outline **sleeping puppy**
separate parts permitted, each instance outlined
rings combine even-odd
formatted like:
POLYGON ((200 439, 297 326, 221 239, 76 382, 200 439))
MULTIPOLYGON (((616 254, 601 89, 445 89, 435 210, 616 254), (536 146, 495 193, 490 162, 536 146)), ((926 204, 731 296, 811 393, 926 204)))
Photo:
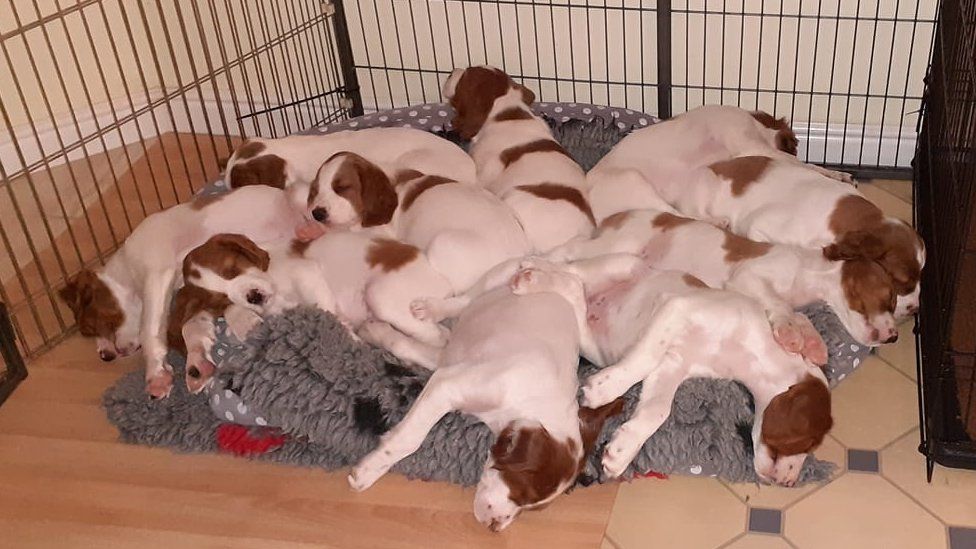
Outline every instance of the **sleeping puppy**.
POLYGON ((95 338, 99 355, 105 361, 132 354, 141 347, 145 358, 146 391, 153 398, 166 398, 172 386, 172 371, 165 361, 167 349, 166 336, 168 310, 175 288, 179 286, 179 267, 185 255, 215 234, 229 232, 243 234, 257 242, 265 242, 291 235, 303 222, 303 213, 295 210, 283 191, 268 187, 247 187, 219 195, 198 197, 192 202, 175 206, 149 216, 140 223, 103 268, 97 271, 83 270, 58 293, 71 309, 83 336, 95 338))
POLYGON ((898 295, 896 315, 900 317, 915 313, 918 306, 920 276, 925 260, 925 246, 917 232, 908 224, 896 218, 886 217, 880 209, 861 195, 856 189, 797 164, 761 156, 746 156, 711 164, 694 172, 685 182, 682 191, 664 197, 688 217, 723 220, 734 233, 756 240, 822 249, 825 257, 832 260, 874 260, 887 272, 898 295))
POLYGON ((603 469, 609 477, 621 475, 644 443, 669 417, 675 392, 683 381, 692 377, 732 378, 744 384, 754 396, 756 413, 752 431, 755 469, 760 479, 786 486, 795 485, 808 452, 819 446, 832 425, 830 394, 822 371, 796 354, 786 352, 773 338, 765 312, 759 302, 733 291, 711 289, 690 274, 673 271, 643 270, 639 260, 629 255, 619 254, 562 265, 536 260, 526 263, 517 292, 533 296, 555 291, 575 304, 581 327, 591 333, 580 338, 591 342, 593 347, 581 346, 584 356, 596 364, 608 366, 585 381, 583 405, 599 407, 624 394, 634 383, 643 382, 639 403, 632 417, 614 433, 603 455, 603 469), (565 282, 566 274, 576 277, 583 285, 565 282))
POLYGON ((429 132, 408 128, 370 128, 354 131, 344 131, 321 135, 298 135, 275 139, 251 138, 235 150, 224 169, 224 179, 229 189, 250 185, 266 185, 284 189, 300 183, 306 186, 314 180, 319 168, 325 160, 340 152, 353 152, 392 171, 409 169, 471 183, 475 183, 475 172, 473 164, 465 152, 454 144, 429 132))
POLYGON ((431 267, 425 256, 416 247, 391 239, 376 231, 330 233, 310 243, 286 239, 261 247, 238 235, 217 235, 188 254, 183 264, 184 278, 187 284, 263 316, 278 314, 300 305, 310 305, 334 314, 352 333, 367 320, 387 322, 405 334, 426 344, 442 346, 447 338, 446 330, 437 323, 417 319, 411 314, 410 303, 419 296, 432 295, 447 297, 452 293, 449 282, 431 267))
POLYGON ((820 250, 753 241, 707 223, 656 210, 634 210, 617 213, 605 219, 593 239, 580 239, 556 248, 546 257, 555 261, 570 261, 595 257, 611 253, 628 253, 637 255, 650 266, 659 270, 672 270, 690 273, 711 287, 734 289, 759 301, 767 311, 776 338, 787 351, 800 352, 818 365, 827 362, 826 349, 819 335, 805 316, 793 310, 819 300, 827 303, 855 339, 870 347, 897 340, 894 314, 896 293, 890 279, 878 263, 866 259, 828 260, 820 250))
POLYGON ((596 224, 586 196, 586 176, 582 169, 554 138, 547 123, 530 110, 535 95, 501 70, 487 66, 454 70, 443 86, 443 93, 457 112, 452 123, 463 138, 472 139, 470 153, 476 165, 479 182, 504 200, 514 211, 535 251, 544 252, 575 237, 590 234, 596 224))
POLYGON ((496 435, 475 494, 474 517, 494 532, 504 530, 522 511, 542 508, 573 485, 606 418, 622 411, 622 401, 609 402, 598 409, 580 408, 577 402, 579 339, 576 316, 570 303, 553 292, 518 296, 505 284, 476 297, 461 313, 444 348, 430 347, 408 339, 380 324, 371 324, 368 339, 385 339, 388 347, 411 346, 436 366, 436 370, 403 420, 383 436, 377 448, 364 457, 351 471, 348 483, 356 491, 366 490, 399 461, 415 451, 441 417, 455 410, 477 416, 496 435))
POLYGON ((392 177, 367 159, 352 153, 338 153, 322 164, 311 186, 306 208, 323 230, 357 230, 369 228, 385 231, 387 236, 418 248, 424 252, 433 267, 450 281, 454 292, 463 292, 494 266, 506 260, 526 255, 531 249, 519 222, 505 203, 488 191, 478 186, 411 170, 397 172, 392 177))

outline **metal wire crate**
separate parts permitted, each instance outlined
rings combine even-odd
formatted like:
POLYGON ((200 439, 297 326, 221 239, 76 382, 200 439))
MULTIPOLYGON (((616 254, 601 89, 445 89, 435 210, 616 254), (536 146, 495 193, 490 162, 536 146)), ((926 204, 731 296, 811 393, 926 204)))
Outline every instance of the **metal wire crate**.
POLYGON ((922 281, 921 308, 918 325, 920 422, 921 426, 921 452, 926 455, 930 481, 935 462, 950 466, 976 469, 976 3, 972 0, 945 0, 942 5, 924 103, 924 114, 917 158, 915 187, 917 228, 927 244, 928 255, 922 281))

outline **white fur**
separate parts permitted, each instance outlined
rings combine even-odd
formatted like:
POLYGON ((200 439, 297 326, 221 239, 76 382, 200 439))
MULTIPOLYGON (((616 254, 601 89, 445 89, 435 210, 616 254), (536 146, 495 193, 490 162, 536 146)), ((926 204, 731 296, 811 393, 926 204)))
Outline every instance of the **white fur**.
POLYGON ((753 434, 756 473, 763 479, 790 486, 797 480, 805 454, 774 459, 760 437, 764 409, 774 397, 809 375, 827 384, 821 371, 798 356, 785 352, 772 337, 765 313, 759 303, 736 292, 689 286, 682 278, 683 274, 675 271, 648 271, 637 277, 632 276, 641 263, 634 258, 615 254, 564 265, 538 261, 528 264, 537 273, 523 291, 566 293, 567 284, 553 284, 550 272, 563 272, 579 277, 585 289, 589 306, 582 321, 597 349, 589 352, 582 346, 583 356, 599 365, 612 364, 589 378, 583 389, 583 406, 595 407, 611 402, 637 382, 643 382, 640 401, 634 415, 615 432, 603 456, 604 471, 612 477, 621 474, 642 446, 669 416, 674 395, 681 382, 692 377, 730 378, 742 382, 755 397, 756 407, 753 434))

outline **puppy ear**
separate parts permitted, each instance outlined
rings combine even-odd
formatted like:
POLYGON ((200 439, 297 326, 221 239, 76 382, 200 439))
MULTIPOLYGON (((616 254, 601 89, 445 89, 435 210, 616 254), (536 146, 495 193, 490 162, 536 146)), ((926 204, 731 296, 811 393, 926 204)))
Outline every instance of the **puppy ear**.
POLYGON ((442 96, 449 101, 451 100, 456 92, 457 85, 466 69, 462 68, 455 68, 444 83, 442 87, 442 96))
POLYGON ((225 234, 215 235, 212 240, 220 246, 228 249, 244 257, 251 263, 263 271, 267 271, 270 261, 269 253, 259 247, 251 240, 245 236, 238 234, 225 234))
POLYGON ((523 102, 527 105, 532 105, 536 98, 534 92, 523 85, 519 84, 515 84, 516 89, 518 89, 521 93, 523 102))
POLYGON ((625 400, 621 397, 613 401, 596 409, 580 407, 578 414, 580 426, 580 431, 583 448, 583 454, 582 459, 584 462, 592 451, 606 420, 623 412, 625 404, 625 400))
POLYGON ((68 282, 66 286, 58 291, 59 295, 72 311, 76 318, 84 307, 90 303, 93 298, 94 287, 94 279, 98 277, 94 272, 88 269, 84 269, 71 279, 68 282))
POLYGON ((353 162, 353 167, 359 182, 359 189, 362 208, 360 214, 362 227, 370 227, 389 223, 398 205, 398 197, 388 176, 376 165, 360 157, 356 157, 353 162))
POLYGON ((823 248, 823 254, 825 258, 832 261, 857 259, 861 258, 875 260, 884 256, 886 251, 884 241, 879 236, 867 231, 851 231, 843 235, 840 240, 823 248))

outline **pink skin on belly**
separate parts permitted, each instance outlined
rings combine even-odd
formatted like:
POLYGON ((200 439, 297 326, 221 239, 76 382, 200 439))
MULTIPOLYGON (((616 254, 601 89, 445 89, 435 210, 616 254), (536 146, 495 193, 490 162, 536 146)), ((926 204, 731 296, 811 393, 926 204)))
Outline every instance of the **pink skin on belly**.
POLYGON ((617 306, 623 296, 633 288, 636 278, 631 280, 619 282, 587 298, 587 322, 595 336, 603 342, 609 334, 610 320, 614 318, 617 306))
POLYGON ((652 237, 644 247, 636 254, 644 261, 646 265, 651 266, 661 262, 666 255, 670 252, 672 245, 673 235, 665 233, 652 237))

